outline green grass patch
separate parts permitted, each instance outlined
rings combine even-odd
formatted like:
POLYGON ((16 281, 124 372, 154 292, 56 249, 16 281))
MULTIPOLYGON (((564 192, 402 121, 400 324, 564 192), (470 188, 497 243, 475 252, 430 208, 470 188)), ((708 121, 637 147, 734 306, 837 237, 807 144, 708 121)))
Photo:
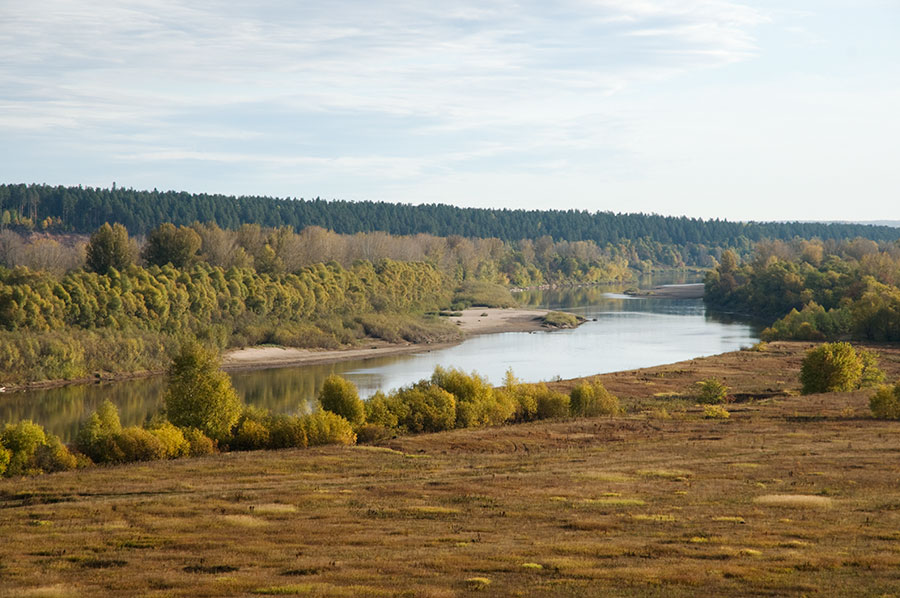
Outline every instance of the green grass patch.
POLYGON ((468 281, 459 286, 453 295, 452 304, 453 311, 473 307, 495 307, 499 308, 516 307, 517 303, 507 288, 501 285, 485 281, 468 281))
POLYGON ((670 480, 675 481, 684 481, 694 474, 688 470, 668 469, 647 469, 645 470, 639 470, 636 472, 638 476, 653 478, 670 480))
POLYGON ((633 481, 634 477, 623 473, 613 472, 583 472, 578 474, 574 477, 581 480, 614 483, 621 483, 633 481))
POLYGON ((646 505, 646 502, 640 499, 616 497, 600 497, 602 498, 590 499, 585 499, 580 503, 589 506, 616 507, 641 506, 646 505))
POLYGON ((557 311, 550 311, 541 318, 541 325, 548 328, 567 329, 575 328, 582 323, 585 319, 570 313, 557 311))
POLYGON ((673 515, 663 514, 632 514, 631 517, 633 520, 640 521, 663 522, 671 522, 675 521, 675 517, 673 515))

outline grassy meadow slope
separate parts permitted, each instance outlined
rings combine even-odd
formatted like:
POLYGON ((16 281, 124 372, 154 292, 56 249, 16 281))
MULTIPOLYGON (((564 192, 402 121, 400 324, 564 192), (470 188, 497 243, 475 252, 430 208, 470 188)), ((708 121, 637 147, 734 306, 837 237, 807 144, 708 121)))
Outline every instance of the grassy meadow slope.
MULTIPOLYGON (((800 361, 807 343, 772 343, 766 352, 746 351, 600 377, 629 410, 623 417, 567 420, 395 438, 379 445, 222 454, 202 458, 140 464, 0 481, 0 595, 21 596, 457 596, 479 591, 490 596, 892 596, 900 582, 900 488, 897 484, 900 423, 871 419, 866 404, 871 391, 797 396, 800 361), (730 419, 706 419, 690 397, 696 382, 715 374, 733 388, 730 419)), ((900 349, 881 348, 881 364, 891 381, 900 376, 900 349)))

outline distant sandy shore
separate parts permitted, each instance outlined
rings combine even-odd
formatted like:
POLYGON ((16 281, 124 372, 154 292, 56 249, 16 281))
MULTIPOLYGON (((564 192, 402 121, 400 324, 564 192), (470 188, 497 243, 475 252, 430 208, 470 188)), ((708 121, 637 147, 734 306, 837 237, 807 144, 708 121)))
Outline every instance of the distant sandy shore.
POLYGON ((626 292, 626 294, 638 297, 647 297, 677 299, 688 299, 703 298, 705 287, 703 283, 690 283, 688 284, 678 284, 658 286, 648 290, 643 290, 631 292, 626 292))
POLYGON ((463 333, 469 335, 509 332, 528 332, 542 329, 541 320, 548 312, 544 310, 535 310, 515 308, 472 308, 461 311, 462 315, 448 318, 450 322, 456 322, 463 333))
POLYGON ((442 349, 454 345, 472 335, 512 332, 528 332, 542 329, 541 319, 547 312, 543 310, 486 308, 473 308, 461 311, 461 316, 448 317, 448 321, 455 322, 464 336, 460 341, 430 344, 394 344, 378 340, 368 341, 362 347, 328 350, 304 349, 272 346, 250 347, 228 351, 223 355, 222 368, 228 371, 233 371, 333 363, 342 361, 442 349))

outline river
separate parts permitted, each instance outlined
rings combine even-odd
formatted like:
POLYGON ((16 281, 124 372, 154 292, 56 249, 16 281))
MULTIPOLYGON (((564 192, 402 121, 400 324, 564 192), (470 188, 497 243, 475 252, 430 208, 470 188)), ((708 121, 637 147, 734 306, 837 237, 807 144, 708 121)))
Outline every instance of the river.
MULTIPOLYGON (((246 403, 285 414, 306 412, 326 376, 339 373, 355 383, 364 398, 379 390, 389 390, 429 377, 437 364, 480 373, 498 385, 509 368, 524 382, 575 377, 652 366, 735 350, 756 343, 758 330, 750 324, 707 313, 701 299, 634 298, 622 294, 623 284, 580 288, 523 292, 517 297, 524 306, 569 311, 589 319, 577 329, 545 332, 491 334, 473 337, 456 346, 445 349, 321 365, 232 373, 235 388, 246 403)), ((72 386, 7 394, 0 397, 0 423, 31 419, 68 442, 72 440, 82 419, 107 397, 118 406, 123 425, 136 425, 161 408, 166 381, 160 377, 136 380, 72 386)), ((694 282, 697 277, 668 275, 642 279, 640 286, 645 289, 656 284, 694 282)))

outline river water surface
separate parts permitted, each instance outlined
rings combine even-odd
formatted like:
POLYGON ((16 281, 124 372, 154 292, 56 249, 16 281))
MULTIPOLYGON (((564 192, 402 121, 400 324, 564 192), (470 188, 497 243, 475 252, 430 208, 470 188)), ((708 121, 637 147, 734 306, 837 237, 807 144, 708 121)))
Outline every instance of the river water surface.
MULTIPOLYGON (((517 297, 525 306, 569 311, 589 319, 577 329, 548 332, 506 333, 477 336, 446 349, 320 365, 232 373, 235 388, 246 403, 281 413, 301 413, 307 411, 326 376, 337 373, 355 382, 364 398, 377 390, 389 390, 429 377, 436 366, 453 367, 482 374, 495 384, 500 384, 507 369, 512 369, 518 378, 527 382, 576 377, 658 365, 735 350, 756 343, 758 330, 752 325, 707 313, 701 299, 632 298, 622 294, 623 285, 544 291, 526 291, 517 297)), ((136 425, 161 408, 165 379, 158 377, 138 380, 81 385, 3 395, 0 399, 0 423, 31 419, 71 442, 82 419, 107 397, 118 406, 123 425, 136 425)), ((641 280, 640 286, 694 281, 682 276, 641 280)))

